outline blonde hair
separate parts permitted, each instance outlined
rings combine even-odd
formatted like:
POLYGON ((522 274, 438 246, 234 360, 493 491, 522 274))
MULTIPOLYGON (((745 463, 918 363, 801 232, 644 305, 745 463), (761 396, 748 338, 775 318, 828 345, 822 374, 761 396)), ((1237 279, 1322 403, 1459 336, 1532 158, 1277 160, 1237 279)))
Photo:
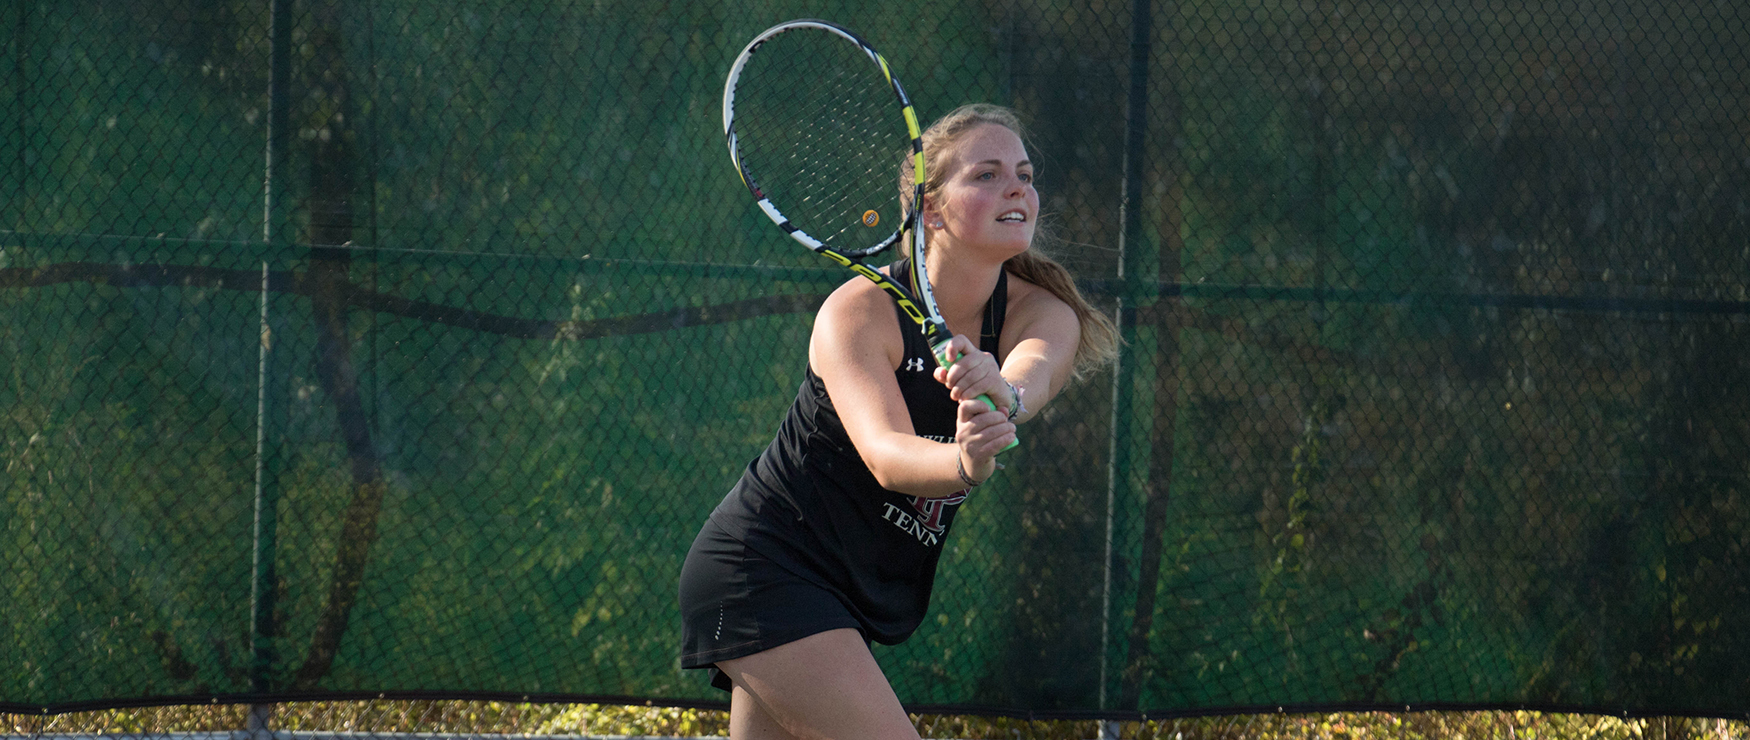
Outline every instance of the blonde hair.
MULTIPOLYGON (((1004 269, 1016 277, 1043 288, 1070 306, 1077 315, 1081 336, 1074 360, 1074 378, 1079 379, 1111 362, 1117 356, 1119 339, 1115 326, 1109 318, 1097 310, 1083 297, 1067 269, 1041 251, 1038 242, 1052 240, 1049 231, 1036 229, 1034 242, 1027 250, 1004 262, 1004 269)), ((1009 129, 1025 142, 1027 135, 1018 115, 1007 107, 977 103, 961 106, 931 124, 922 134, 926 178, 923 191, 927 197, 939 191, 948 175, 947 164, 964 136, 981 125, 997 125, 1009 129)), ((909 153, 900 169, 901 198, 906 211, 910 212, 914 183, 909 153)))

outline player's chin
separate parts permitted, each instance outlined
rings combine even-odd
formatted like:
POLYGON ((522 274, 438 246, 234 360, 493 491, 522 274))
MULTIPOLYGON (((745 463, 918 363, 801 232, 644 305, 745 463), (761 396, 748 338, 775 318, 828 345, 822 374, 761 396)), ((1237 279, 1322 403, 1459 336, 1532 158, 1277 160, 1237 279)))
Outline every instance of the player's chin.
POLYGON ((1002 235, 1004 238, 993 240, 994 246, 1005 254, 1005 258, 1016 256, 1024 252, 1031 246, 1033 238, 1033 230, 1029 228, 1022 232, 1015 231, 1002 235))
POLYGON ((988 249, 1006 252, 1012 255, 1024 251, 1031 245, 1035 231, 1031 223, 1024 224, 998 223, 981 235, 981 240, 988 249))
POLYGON ((997 241, 1008 247, 1014 247, 1018 245, 1025 247, 1033 242, 1033 224, 997 224, 996 233, 991 233, 991 241, 997 241))

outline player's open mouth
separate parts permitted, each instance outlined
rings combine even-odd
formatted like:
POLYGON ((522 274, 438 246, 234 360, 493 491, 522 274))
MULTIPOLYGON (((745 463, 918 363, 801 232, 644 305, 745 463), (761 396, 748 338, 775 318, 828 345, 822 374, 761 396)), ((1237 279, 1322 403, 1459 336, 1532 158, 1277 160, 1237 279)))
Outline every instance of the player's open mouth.
POLYGON ((996 220, 1000 222, 1009 222, 1022 223, 1026 222, 1027 218, 1024 212, 1016 210, 1005 213, 999 216, 996 220))

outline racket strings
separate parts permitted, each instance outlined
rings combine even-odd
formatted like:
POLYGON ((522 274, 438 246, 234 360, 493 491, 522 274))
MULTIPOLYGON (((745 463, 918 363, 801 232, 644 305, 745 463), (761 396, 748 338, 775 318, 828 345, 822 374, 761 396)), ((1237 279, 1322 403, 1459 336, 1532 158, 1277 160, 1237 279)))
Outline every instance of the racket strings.
POLYGON ((893 93, 877 65, 856 46, 832 34, 804 29, 773 37, 751 57, 735 88, 735 126, 739 158, 746 173, 794 226, 835 249, 848 252, 880 242, 901 225, 896 161, 909 149, 910 140, 893 93))

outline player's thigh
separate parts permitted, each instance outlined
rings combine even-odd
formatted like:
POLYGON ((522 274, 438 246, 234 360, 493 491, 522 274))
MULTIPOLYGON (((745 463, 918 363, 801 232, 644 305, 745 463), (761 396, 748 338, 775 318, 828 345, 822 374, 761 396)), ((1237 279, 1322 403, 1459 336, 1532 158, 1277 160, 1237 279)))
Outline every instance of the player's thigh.
POLYGON ((916 739, 918 735, 858 631, 839 629, 816 634, 750 656, 718 662, 717 667, 733 681, 738 693, 746 692, 748 703, 792 735, 801 738, 827 738, 916 739))
POLYGON ((786 729, 761 707, 745 689, 738 686, 732 690, 729 736, 731 740, 796 740, 797 736, 786 729))

